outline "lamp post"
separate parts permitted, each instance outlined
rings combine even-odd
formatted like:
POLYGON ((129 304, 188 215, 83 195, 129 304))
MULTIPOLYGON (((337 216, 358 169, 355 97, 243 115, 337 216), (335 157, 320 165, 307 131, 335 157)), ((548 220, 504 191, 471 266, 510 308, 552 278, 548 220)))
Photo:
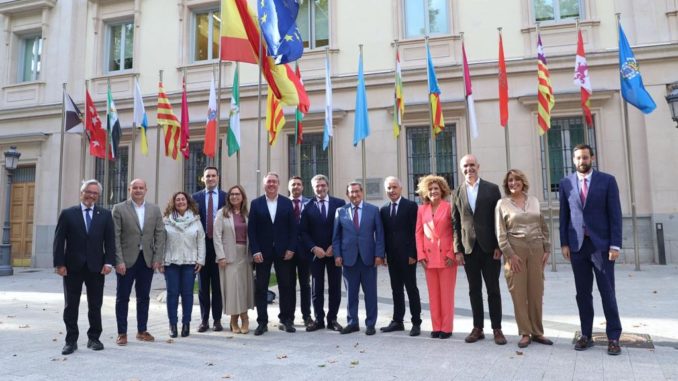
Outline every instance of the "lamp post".
POLYGON ((0 244, 0 276, 4 276, 13 275, 13 269, 11 263, 10 223, 11 191, 12 178, 20 157, 21 153, 16 150, 16 146, 11 146, 9 150, 4 152, 5 162, 5 167, 7 175, 5 198, 5 217, 3 227, 2 240, 2 244, 0 244))
POLYGON ((671 113, 672 119, 676 122, 676 126, 678 129, 678 82, 674 82, 667 85, 668 95, 665 97, 669 106, 671 113))

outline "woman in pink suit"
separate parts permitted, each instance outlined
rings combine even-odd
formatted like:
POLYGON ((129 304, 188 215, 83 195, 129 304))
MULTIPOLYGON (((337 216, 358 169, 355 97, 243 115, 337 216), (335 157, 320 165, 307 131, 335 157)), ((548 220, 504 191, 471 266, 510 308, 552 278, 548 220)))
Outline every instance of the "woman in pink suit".
POLYGON ((451 337, 453 327, 454 305, 454 292, 456 283, 457 265, 453 248, 452 205, 445 199, 452 193, 445 179, 439 176, 429 175, 422 178, 418 185, 418 194, 424 203, 418 210, 416 229, 416 241, 418 261, 422 264, 425 270, 429 296, 432 325, 431 337, 445 339, 451 337))

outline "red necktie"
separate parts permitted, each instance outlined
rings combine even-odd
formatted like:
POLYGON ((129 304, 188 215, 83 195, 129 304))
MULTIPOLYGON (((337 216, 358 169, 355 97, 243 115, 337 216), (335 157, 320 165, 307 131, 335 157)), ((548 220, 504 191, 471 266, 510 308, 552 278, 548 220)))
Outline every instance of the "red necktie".
POLYGON ((213 219, 214 221, 213 212, 213 199, 212 194, 213 196, 214 191, 208 191, 208 202, 206 214, 206 224, 207 230, 206 234, 208 238, 212 239, 213 235, 213 219))
POLYGON ((294 205, 294 214, 297 222, 301 221, 300 220, 300 216, 301 212, 300 207, 300 200, 298 199, 293 199, 294 205))
POLYGON ((587 197, 588 189, 587 183, 587 179, 585 178, 584 177, 580 195, 580 199, 583 207, 585 205, 587 197))
POLYGON ((355 230, 359 230, 359 218, 358 209, 360 209, 356 206, 357 207, 354 207, 353 221, 354 227, 357 229, 355 230))

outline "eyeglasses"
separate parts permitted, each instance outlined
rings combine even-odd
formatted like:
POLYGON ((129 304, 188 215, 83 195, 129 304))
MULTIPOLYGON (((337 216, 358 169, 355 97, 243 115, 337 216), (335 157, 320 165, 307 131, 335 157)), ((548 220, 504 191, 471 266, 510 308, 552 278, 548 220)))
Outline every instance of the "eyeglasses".
POLYGON ((100 194, 98 193, 99 192, 86 190, 82 193, 92 196, 97 196, 100 194))
POLYGON ((236 196, 242 196, 242 194, 240 193, 229 193, 229 197, 236 196))

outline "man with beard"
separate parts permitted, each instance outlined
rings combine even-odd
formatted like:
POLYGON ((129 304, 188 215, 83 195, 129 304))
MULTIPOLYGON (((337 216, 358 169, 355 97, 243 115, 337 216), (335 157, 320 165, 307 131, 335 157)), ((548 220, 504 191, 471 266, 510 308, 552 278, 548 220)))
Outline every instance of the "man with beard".
POLYGON ((609 355, 618 355, 622 352, 618 342, 622 329, 615 294, 614 264, 620 253, 622 241, 622 218, 619 191, 615 178, 609 174, 592 170, 594 156, 593 149, 587 145, 580 144, 573 148, 573 160, 576 172, 562 179, 559 186, 560 212, 560 236, 562 255, 571 262, 575 281, 577 303, 580 317, 581 335, 575 344, 574 349, 580 352, 589 348, 594 344, 591 338, 594 314, 592 292, 594 273, 601 297, 605 316, 609 355))

